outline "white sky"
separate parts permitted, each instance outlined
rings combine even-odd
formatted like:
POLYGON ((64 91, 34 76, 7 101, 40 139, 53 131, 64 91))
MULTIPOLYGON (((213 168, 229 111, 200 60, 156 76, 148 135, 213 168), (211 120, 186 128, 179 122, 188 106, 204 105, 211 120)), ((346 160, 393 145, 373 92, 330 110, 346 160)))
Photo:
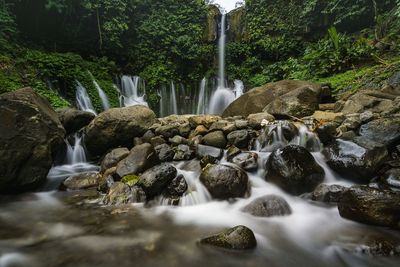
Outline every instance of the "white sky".
POLYGON ((235 7, 235 5, 238 0, 215 0, 215 3, 217 3, 223 7, 228 12, 234 9, 235 7))

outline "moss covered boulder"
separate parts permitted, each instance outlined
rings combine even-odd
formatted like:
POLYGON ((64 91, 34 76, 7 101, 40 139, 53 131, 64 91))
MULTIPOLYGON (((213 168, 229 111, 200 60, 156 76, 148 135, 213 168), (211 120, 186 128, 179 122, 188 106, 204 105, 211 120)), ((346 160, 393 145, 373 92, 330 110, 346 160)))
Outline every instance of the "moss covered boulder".
POLYGON ((209 237, 204 238, 200 240, 200 244, 204 245, 208 245, 222 248, 226 249, 239 250, 244 250, 253 249, 257 246, 257 242, 253 232, 245 226, 240 225, 217 234, 209 237))

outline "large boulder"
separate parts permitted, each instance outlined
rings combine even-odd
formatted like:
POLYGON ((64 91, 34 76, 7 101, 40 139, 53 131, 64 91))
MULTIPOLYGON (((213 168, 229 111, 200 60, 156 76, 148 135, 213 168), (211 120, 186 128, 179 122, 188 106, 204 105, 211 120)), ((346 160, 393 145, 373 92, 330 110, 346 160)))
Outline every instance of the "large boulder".
POLYGON ((240 97, 228 106, 223 113, 222 117, 238 116, 242 116, 246 117, 251 114, 263 112, 264 108, 269 104, 279 97, 284 95, 290 92, 300 88, 308 88, 312 90, 319 97, 321 90, 321 86, 308 82, 304 81, 286 80, 281 81, 267 84, 261 87, 255 88, 246 93, 240 97))
POLYGON ((63 108, 65 109, 61 109, 57 110, 58 115, 61 122, 66 131, 67 135, 74 133, 78 131, 89 124, 95 117, 95 114, 89 112, 78 110, 74 108, 63 108))
POLYGON ((82 190, 92 188, 96 188, 98 185, 100 177, 100 174, 97 172, 91 172, 89 173, 83 173, 78 175, 72 176, 63 181, 63 182, 60 187, 61 190, 82 190))
POLYGON ((261 197, 254 200, 249 204, 242 208, 242 211, 250 214, 257 217, 264 217, 283 216, 290 215, 292 212, 290 207, 288 203, 282 197, 274 195, 268 195, 261 197))
POLYGON ((65 131, 60 122, 57 114, 51 107, 47 100, 38 95, 30 88, 25 88, 20 90, 0 95, 0 192, 7 193, 23 191, 32 189, 45 181, 49 170, 53 163, 54 158, 57 152, 64 144, 65 131))
POLYGON ((368 186, 353 186, 344 192, 339 200, 338 207, 340 215, 345 218, 363 223, 396 228, 396 229, 400 229, 400 193, 389 190, 385 190, 367 187, 368 186))
POLYGON ((210 133, 209 133, 203 137, 202 142, 206 145, 215 147, 220 148, 225 148, 227 143, 226 137, 222 131, 215 131, 210 133))
POLYGON ((278 149, 273 152, 268 159, 266 165, 266 180, 271 182, 277 185, 284 190, 292 194, 297 195, 304 193, 313 191, 324 179, 325 174, 323 168, 316 162, 311 153, 301 146, 293 145, 288 145, 282 149, 278 149))
POLYGON ((400 117, 395 118, 384 118, 375 120, 361 126, 359 132, 360 135, 370 140, 381 143, 390 148, 400 144, 400 117))
POLYGON ((341 139, 337 139, 324 149, 323 153, 327 160, 328 165, 333 169, 344 177, 355 181, 368 182, 377 172, 380 166, 384 163, 388 156, 388 152, 385 146, 379 143, 361 137, 357 137, 350 141, 346 141, 341 139))
POLYGON ((158 164, 160 161, 153 147, 150 144, 146 143, 141 145, 136 146, 132 149, 127 157, 120 161, 117 165, 116 174, 121 178, 128 175, 137 175, 158 164))
POLYGON ((175 167, 169 164, 165 163, 154 167, 148 170, 141 175, 137 185, 141 187, 145 192, 147 197, 150 198, 154 197, 162 193, 173 180, 177 175, 177 171, 175 167))
POLYGON ((387 112, 391 110, 395 109, 394 101, 395 96, 388 94, 381 93, 374 91, 360 91, 352 96, 345 102, 341 112, 345 114, 361 113, 365 111, 370 111, 374 113, 378 113, 387 112))
POLYGON ((248 179, 247 173, 239 167, 227 165, 216 165, 208 164, 203 170, 200 176, 200 180, 204 185, 210 193, 213 198, 220 199, 226 199, 240 197, 244 197, 249 190, 248 179))
POLYGON ((257 246, 257 242, 255 238, 254 233, 248 228, 244 226, 237 226, 212 236, 204 238, 200 240, 200 244, 205 245, 209 245, 218 247, 226 249, 239 250, 253 249, 257 246))
POLYGON ((127 147, 131 147, 134 137, 141 137, 149 128, 155 122, 156 116, 154 112, 145 106, 137 105, 135 106, 111 109, 102 113, 98 116, 88 125, 86 129, 85 144, 88 150, 91 154, 101 156, 110 149, 120 146, 127 147))

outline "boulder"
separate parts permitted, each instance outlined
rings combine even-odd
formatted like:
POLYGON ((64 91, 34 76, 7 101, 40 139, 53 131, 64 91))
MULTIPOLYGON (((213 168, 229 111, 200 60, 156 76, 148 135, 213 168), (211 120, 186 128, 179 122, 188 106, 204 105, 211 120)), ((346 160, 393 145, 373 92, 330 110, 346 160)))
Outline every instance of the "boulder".
POLYGON ((395 118, 384 118, 375 120, 361 126, 359 130, 359 133, 361 136, 373 141, 381 143, 389 148, 393 148, 400 143, 400 117, 395 118))
POLYGON ((221 131, 216 131, 209 133, 203 137, 202 142, 206 145, 215 147, 220 148, 225 148, 227 143, 227 141, 223 132, 221 131))
POLYGON ((387 186, 392 189, 399 191, 400 189, 400 168, 394 168, 387 171, 381 176, 379 180, 383 185, 387 186))
POLYGON ((159 127, 155 130, 155 134, 158 135, 162 136, 168 140, 168 139, 173 137, 179 134, 179 125, 171 124, 167 124, 169 125, 164 125, 159 127))
POLYGON ((338 185, 332 184, 334 185, 323 184, 321 184, 311 193, 310 198, 311 200, 320 202, 331 203, 337 203, 339 200, 342 194, 346 189, 344 186, 338 185))
POLYGON ((268 195, 261 197, 254 200, 249 204, 242 208, 242 211, 250 214, 257 217, 264 217, 283 216, 290 215, 292 212, 290 207, 288 203, 282 197, 274 195, 268 195))
POLYGON ((218 148, 210 146, 201 145, 197 145, 196 151, 196 155, 198 159, 202 159, 204 157, 209 156, 218 160, 222 158, 224 153, 223 149, 218 148))
POLYGON ((220 199, 227 199, 231 198, 244 197, 249 190, 248 179, 247 173, 243 170, 238 167, 234 166, 226 165, 216 165, 208 164, 202 171, 200 176, 200 180, 204 185, 210 193, 213 198, 220 199))
POLYGON ((231 162, 236 165, 242 168, 247 171, 256 171, 258 168, 258 154, 253 152, 245 152, 241 153, 232 158, 229 162, 231 162))
POLYGON ((329 123, 325 123, 321 125, 318 125, 315 131, 317 134, 320 140, 323 144, 327 144, 328 143, 334 139, 336 135, 336 130, 337 126, 336 123, 330 122, 329 123))
POLYGON ((183 175, 177 175, 179 176, 175 177, 167 187, 166 191, 166 195, 169 197, 175 198, 183 196, 186 191, 187 191, 188 187, 188 185, 183 175))
POLYGON ((360 137, 356 137, 351 141, 347 141, 340 139, 336 139, 327 146, 325 148, 323 152, 329 166, 344 177, 355 181, 368 182, 377 172, 380 166, 384 163, 387 158, 388 154, 386 147, 381 144, 360 137))
POLYGON ((158 164, 160 161, 153 147, 150 144, 146 143, 145 144, 136 146, 131 150, 129 155, 117 164, 116 174, 121 178, 128 175, 137 175, 158 164))
POLYGON ((223 113, 223 117, 237 116, 237 115, 245 117, 249 116, 251 114, 259 113, 263 112, 264 108, 273 101, 277 98, 299 88, 308 88, 315 92, 318 97, 321 91, 321 86, 308 82, 304 81, 286 80, 281 81, 267 84, 261 87, 255 88, 244 94, 228 106, 223 113))
POLYGON ((64 142, 65 131, 60 122, 57 114, 51 107, 47 100, 38 95, 30 88, 26 88, 13 92, 7 93, 0 95, 0 193, 6 193, 19 192, 33 189, 45 181, 48 173, 53 163, 56 153, 65 145, 64 142))
POLYGON ((250 135, 248 131, 246 130, 236 130, 238 131, 234 131, 228 134, 227 138, 228 142, 228 145, 233 145, 239 148, 248 148, 248 147, 250 140, 250 135))
POLYGON ((384 94, 380 95, 376 95, 377 92, 371 91, 360 91, 349 98, 344 104, 344 106, 341 111, 342 113, 347 114, 362 113, 365 111, 370 111, 374 113, 380 113, 385 112, 391 110, 395 108, 393 102, 394 98, 391 97, 387 98, 388 96, 384 94))
POLYGON ((199 244, 205 245, 209 245, 218 247, 226 249, 239 250, 243 250, 252 249, 257 246, 257 242, 255 238, 254 233, 248 228, 244 226, 237 226, 227 230, 215 235, 201 239, 199 244))
POLYGON ((170 146, 166 144, 162 144, 154 148, 161 162, 168 162, 173 160, 175 155, 174 149, 170 146))
POLYGON ((344 191, 339 201, 338 206, 339 212, 342 217, 362 223, 388 227, 400 229, 400 193, 389 190, 377 189, 364 186, 354 186, 344 191))
POLYGON ((156 116, 154 112, 145 106, 138 105, 134 106, 121 108, 114 108, 106 111, 97 116, 86 128, 85 145, 90 153, 97 156, 101 156, 110 149, 115 148, 120 146, 125 147, 131 147, 133 138, 136 137, 141 137, 155 121, 156 116))
POLYGON ((85 173, 74 176, 72 176, 63 181, 62 185, 60 187, 61 190, 82 190, 92 188, 97 188, 100 177, 100 174, 97 172, 93 172, 91 173, 85 173))
POLYGON ((106 154, 101 163, 101 171, 103 174, 106 170, 116 166, 119 162, 128 156, 130 152, 127 148, 117 148, 106 154))
POLYGON ((57 110, 58 115, 61 123, 66 131, 67 136, 68 135, 74 133, 78 131, 89 124, 95 117, 95 114, 89 112, 78 110, 74 108, 63 108, 65 109, 61 109, 57 110))
POLYGON ((152 198, 156 196, 161 194, 173 180, 177 176, 177 172, 176 168, 169 164, 164 163, 160 165, 153 167, 145 172, 141 175, 137 185, 143 189, 146 194, 147 198, 152 198))
POLYGON ((187 145, 180 145, 176 147, 175 146, 174 151, 175 154, 173 160, 177 161, 188 160, 194 158, 194 153, 192 149, 187 145))
POLYGON ((271 182, 277 185, 284 190, 292 194, 297 195, 304 193, 313 191, 324 179, 325 174, 323 168, 317 164, 311 153, 301 146, 293 145, 289 145, 281 149, 277 149, 271 154, 266 163, 266 180, 271 182))

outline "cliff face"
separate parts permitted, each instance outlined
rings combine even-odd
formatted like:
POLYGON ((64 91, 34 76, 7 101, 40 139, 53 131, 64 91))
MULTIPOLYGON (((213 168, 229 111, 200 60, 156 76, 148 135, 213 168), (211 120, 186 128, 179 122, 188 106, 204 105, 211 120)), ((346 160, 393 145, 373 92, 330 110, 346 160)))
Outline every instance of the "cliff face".
POLYGON ((240 7, 230 12, 227 17, 229 27, 228 30, 227 34, 228 38, 228 42, 239 42, 243 40, 246 36, 245 17, 245 12, 246 12, 244 7, 240 7))
POLYGON ((218 26, 220 22, 221 13, 218 7, 214 5, 209 5, 208 10, 207 23, 205 31, 205 39, 209 42, 213 42, 217 40, 218 38, 218 26))

